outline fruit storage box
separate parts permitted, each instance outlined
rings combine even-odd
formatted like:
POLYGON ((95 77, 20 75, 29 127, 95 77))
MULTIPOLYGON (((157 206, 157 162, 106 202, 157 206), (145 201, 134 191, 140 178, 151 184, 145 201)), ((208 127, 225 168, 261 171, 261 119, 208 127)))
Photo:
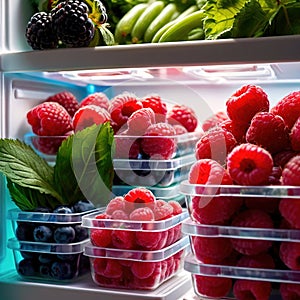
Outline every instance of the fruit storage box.
POLYGON ((89 240, 85 240, 80 242, 67 244, 47 243, 42 243, 22 241, 21 242, 14 238, 8 240, 8 248, 13 250, 16 270, 20 276, 26 279, 39 281, 67 283, 76 280, 81 276, 88 274, 90 272, 89 261, 83 254, 84 246, 89 240))
POLYGON ((91 244, 86 245, 84 254, 90 258, 92 278, 97 285, 106 288, 111 288, 137 290, 153 290, 172 277, 182 269, 184 257, 189 246, 189 242, 187 237, 183 237, 175 243, 165 248, 155 251, 130 250, 114 249, 96 247, 91 244))
POLYGON ((132 250, 159 250, 170 245, 182 238, 181 225, 184 220, 188 218, 188 212, 184 209, 182 213, 164 220, 154 221, 137 221, 125 220, 103 219, 96 218, 100 213, 94 213, 87 215, 82 218, 82 226, 90 229, 90 240, 94 246, 100 246, 97 241, 101 241, 101 246, 105 241, 105 247, 117 249, 123 249, 123 251, 132 250))
POLYGON ((125 185, 166 187, 180 182, 188 177, 188 173, 192 165, 195 161, 195 155, 193 154, 166 160, 144 159, 114 159, 113 163, 115 172, 114 183, 116 185, 125 184, 125 185))

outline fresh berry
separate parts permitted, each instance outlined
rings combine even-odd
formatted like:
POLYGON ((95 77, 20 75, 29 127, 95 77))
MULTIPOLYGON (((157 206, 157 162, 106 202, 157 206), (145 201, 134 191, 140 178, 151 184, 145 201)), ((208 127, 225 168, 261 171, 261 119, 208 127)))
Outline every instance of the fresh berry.
POLYGON ((123 274, 122 267, 117 260, 113 259, 105 258, 95 258, 93 262, 93 266, 94 270, 96 273, 104 276, 110 278, 120 278, 123 274))
POLYGON ((229 293, 231 291, 232 285, 232 278, 220 277, 206 276, 194 274, 193 276, 194 280, 195 290, 200 294, 198 295, 205 296, 215 298, 219 298, 226 297, 229 293))
POLYGON ((137 278, 144 279, 150 277, 153 273, 155 269, 157 262, 144 262, 134 261, 131 267, 132 272, 137 278))
POLYGON ((108 121, 110 121, 110 116, 107 110, 103 108, 99 107, 95 105, 87 105, 82 107, 77 110, 73 117, 73 126, 76 131, 81 130, 85 128, 94 124, 98 124, 96 125, 102 124, 108 121))
POLYGON ((110 104, 109 99, 104 93, 100 92, 96 92, 89 95, 82 100, 79 105, 82 107, 88 105, 95 105, 104 108, 104 109, 108 110, 110 104))
POLYGON ((195 162, 192 166, 189 172, 189 178, 188 176, 189 183, 194 184, 219 185, 223 184, 221 185, 232 184, 231 178, 224 167, 219 164, 219 163, 212 159, 200 159, 195 162))
POLYGON ((32 136, 31 138, 32 144, 36 150, 44 154, 50 155, 54 155, 56 154, 64 139, 66 139, 68 135, 72 133, 73 132, 68 132, 70 133, 65 134, 65 136, 48 137, 42 136, 32 136))
POLYGON ((156 199, 155 195, 148 189, 143 187, 138 187, 132 189, 127 193, 124 195, 125 205, 125 209, 130 212, 137 208, 144 207, 154 208, 154 204, 156 200, 156 199))
POLYGON ((263 89, 257 86, 253 85, 244 85, 234 93, 232 95, 226 102, 227 115, 228 115, 230 119, 238 123, 248 124, 256 113, 261 112, 269 112, 269 102, 267 94, 265 93, 263 89))
POLYGON ((187 129, 183 126, 179 124, 174 124, 176 125, 173 125, 174 130, 175 128, 176 135, 180 135, 188 133, 187 129))
POLYGON ((141 208, 137 208, 130 213, 129 218, 130 220, 137 221, 154 221, 155 217, 153 212, 151 208, 147 207, 139 207, 141 208))
POLYGON ((61 136, 69 132, 73 129, 71 117, 64 107, 58 103, 54 102, 45 102, 36 106, 30 110, 27 114, 27 118, 28 122, 31 126, 34 133, 38 135, 45 136, 61 136))
POLYGON ((53 234, 54 239, 56 243, 63 244, 72 243, 75 239, 75 231, 73 227, 71 226, 62 226, 56 228, 53 234))
POLYGON ((80 200, 75 203, 72 207, 72 211, 75 213, 79 213, 88 211, 93 210, 95 209, 95 205, 89 200, 85 199, 86 200, 80 200))
POLYGON ((273 157, 274 165, 277 166, 281 167, 281 169, 283 169, 285 165, 290 159, 298 154, 298 153, 292 150, 286 150, 275 154, 273 157))
POLYGON ((134 137, 127 135, 127 131, 120 134, 116 135, 115 135, 114 139, 115 143, 115 147, 114 158, 136 159, 137 159, 141 151, 140 141, 140 137, 134 137))
POLYGON ((295 300, 300 299, 300 284, 290 283, 281 283, 280 286, 280 292, 282 300, 295 300))
POLYGON ((141 145, 143 152, 153 158, 158 159, 170 159, 175 152, 177 144, 175 138, 171 137, 176 135, 175 130, 172 125, 165 123, 157 123, 149 126, 145 133, 144 137, 142 138, 141 145))
POLYGON ((289 185, 300 186, 300 156, 298 155, 297 155, 293 157, 287 162, 282 171, 282 183, 285 185, 289 185))
POLYGON ((75 95, 68 91, 63 91, 47 98, 45 101, 48 102, 56 102, 63 106, 68 112, 70 114, 71 118, 79 108, 79 104, 77 99, 75 96, 75 95))
POLYGON ((155 123, 155 115, 152 109, 150 108, 141 108, 130 115, 127 121, 128 131, 127 129, 127 134, 130 135, 136 136, 140 136, 144 135, 146 131, 149 126, 155 123))
POLYGON ((111 215, 114 211, 118 210, 122 210, 125 211, 125 204, 124 197, 122 196, 116 196, 116 197, 110 200, 106 207, 105 213, 109 215, 111 215))
POLYGON ((252 280, 238 279, 234 284, 233 289, 233 293, 236 299, 243 300, 253 299, 254 300, 269 300, 271 295, 272 288, 270 282, 264 281, 252 280))
POLYGON ((111 219, 120 220, 129 220, 129 217, 127 213, 123 210, 115 210, 111 215, 110 219, 111 217, 111 219))
POLYGON ((190 207, 191 211, 191 218, 195 221, 204 224, 217 225, 226 224, 240 208, 242 205, 243 201, 241 197, 219 196, 214 197, 213 195, 207 196, 201 195, 203 196, 193 196, 190 207))
POLYGON ((40 226, 35 227, 33 233, 34 241, 39 242, 49 242, 52 240, 53 234, 53 233, 50 227, 44 225, 40 225, 40 226))
POLYGON ((290 134, 291 146, 294 151, 300 151, 300 116, 295 122, 291 130, 290 134))
POLYGON ((181 204, 178 202, 174 200, 170 200, 169 202, 168 200, 168 204, 172 206, 173 208, 173 215, 177 215, 181 214, 183 210, 181 204))
POLYGON ((32 16, 27 25, 26 30, 25 37, 26 35, 27 42, 33 50, 37 50, 52 49, 57 48, 58 44, 58 39, 56 34, 53 28, 52 22, 52 18, 51 14, 44 12, 37 12, 32 16))
POLYGON ((172 217, 173 213, 173 207, 169 204, 166 201, 164 205, 156 205, 153 210, 154 214, 155 221, 156 220, 164 220, 169 218, 172 217))
POLYGON ((251 256, 245 255, 244 255, 240 258, 239 259, 236 264, 237 267, 249 268, 268 269, 274 269, 275 267, 275 263, 273 258, 270 254, 266 253, 259 253, 261 254, 251 256))
POLYGON ((212 237, 198 236, 192 236, 192 245, 194 252, 196 258, 203 263, 208 264, 219 264, 227 257, 231 254, 233 249, 229 238, 212 237))
POLYGON ((202 126, 203 131, 208 131, 213 128, 219 125, 224 121, 229 119, 225 111, 219 111, 211 116, 205 120, 203 121, 202 126))
POLYGON ((94 36, 95 31, 95 27, 92 21, 89 17, 89 9, 87 5, 83 2, 79 0, 68 0, 61 3, 55 8, 51 11, 54 29, 60 41, 67 47, 85 47, 89 45, 94 36))
POLYGON ((273 114, 268 112, 262 112, 256 114, 252 119, 249 127, 246 134, 246 142, 258 145, 268 150, 271 154, 276 153, 288 149, 290 145, 289 138, 289 131, 282 117, 273 114))
POLYGON ((279 206, 279 210, 283 218, 289 223, 292 228, 296 229, 300 229, 300 217, 299 219, 300 213, 300 199, 298 198, 284 198, 280 200, 279 206))
MULTIPOLYGON (((250 228, 270 229, 274 228, 273 222, 270 216, 266 213, 260 210, 256 209, 249 209, 239 213, 232 221, 231 226, 237 227, 250 228)), ((232 238, 231 241, 233 246, 235 250, 242 254, 249 255, 254 255, 259 254, 268 250, 272 245, 272 241, 267 240, 263 239, 246 239, 232 238)))
POLYGON ((159 95, 152 94, 146 96, 141 99, 144 108, 150 108, 154 111, 155 115, 155 122, 158 123, 162 122, 166 122, 167 108, 166 104, 161 98, 159 95))
POLYGON ((230 119, 227 119, 220 123, 219 126, 220 127, 232 133, 238 143, 244 143, 246 140, 246 133, 248 129, 249 125, 248 123, 241 123, 234 121, 230 119))
POLYGON ((26 258, 22 260, 18 263, 18 265, 17 269, 19 274, 23 276, 34 276, 36 273, 36 265, 34 260, 29 258, 26 258))
POLYGON ((234 182, 241 185, 259 185, 266 184, 272 171, 273 165, 273 160, 271 154, 265 149, 259 146, 252 144, 248 143, 244 143, 235 147, 227 156, 227 168, 230 175, 234 182))
POLYGON ((155 250, 155 249, 159 250, 158 247, 159 242, 162 236, 162 232, 157 231, 137 231, 136 230, 135 235, 136 242, 140 249, 141 248, 147 250, 155 250))
POLYGON ((250 209, 259 209, 267 213, 274 213, 278 212, 280 198, 272 197, 273 198, 262 197, 264 196, 260 197, 245 197, 244 202, 246 207, 250 209))
POLYGON ((105 229, 92 229, 90 235, 91 242, 94 246, 101 247, 107 247, 111 245, 111 230, 105 229))
POLYGON ((110 106, 108 110, 111 116, 112 121, 113 121, 120 127, 125 124, 132 113, 142 108, 143 108, 142 102, 138 99, 136 95, 129 93, 125 92, 123 93, 118 95, 114 97, 111 101, 111 102, 110 106))
POLYGON ((135 232, 134 231, 118 230, 113 230, 111 236, 113 248, 124 249, 134 249, 136 244, 135 236, 135 232))
POLYGON ((282 168, 278 166, 273 166, 272 171, 270 175, 268 180, 268 184, 273 185, 279 185, 281 184, 282 172, 282 168))
POLYGON ((175 104, 167 113, 167 122, 172 125, 176 124, 180 124, 185 127, 188 131, 188 132, 192 132, 196 129, 198 124, 198 120, 195 112, 190 107, 183 105, 175 104))
POLYGON ((237 144, 237 142, 233 134, 226 130, 220 129, 222 128, 218 128, 207 132, 203 134, 199 140, 196 144, 195 154, 197 160, 204 159, 213 159, 218 162, 222 165, 225 165, 227 156, 237 144))
POLYGON ((272 114, 280 115, 284 120, 289 129, 292 129, 293 126, 300 115, 300 91, 294 91, 296 92, 292 92, 284 97, 278 101, 276 105, 271 109, 272 114))

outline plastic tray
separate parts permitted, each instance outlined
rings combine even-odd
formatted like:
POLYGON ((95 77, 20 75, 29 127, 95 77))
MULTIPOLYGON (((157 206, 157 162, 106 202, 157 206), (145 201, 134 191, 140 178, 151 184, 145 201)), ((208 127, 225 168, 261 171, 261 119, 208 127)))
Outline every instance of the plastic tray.
POLYGON ((123 184, 130 185, 150 186, 165 187, 180 182, 185 179, 187 179, 190 168, 196 159, 194 154, 188 155, 167 160, 152 160, 114 159, 113 162, 115 173, 114 184, 117 185, 123 184))
POLYGON ((88 261, 83 254, 84 246, 88 240, 77 243, 69 244, 51 244, 39 243, 21 242, 16 239, 9 239, 7 246, 13 250, 16 270, 20 276, 26 279, 50 282, 67 282, 75 280, 80 276, 87 274, 90 270, 88 261))

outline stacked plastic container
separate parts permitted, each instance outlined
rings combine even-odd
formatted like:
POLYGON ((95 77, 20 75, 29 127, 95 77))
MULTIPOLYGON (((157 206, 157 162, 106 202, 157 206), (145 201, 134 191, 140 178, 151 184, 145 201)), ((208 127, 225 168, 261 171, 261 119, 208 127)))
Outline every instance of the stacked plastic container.
POLYGON ((85 214, 92 212, 90 211, 78 213, 57 213, 20 211, 19 209, 13 209, 9 211, 8 217, 11 221, 15 237, 8 240, 8 248, 13 249, 16 270, 21 277, 30 280, 53 282, 71 282, 90 272, 88 259, 83 255, 84 247, 88 241, 88 230, 81 226, 82 218, 85 214))
POLYGON ((183 261, 189 247, 189 241, 188 236, 183 235, 181 231, 182 222, 188 218, 188 213, 186 209, 182 213, 161 221, 138 221, 124 220, 102 219, 101 214, 97 213, 90 214, 83 217, 82 226, 90 229, 90 243, 85 246, 84 254, 90 259, 91 269, 91 274, 94 282, 99 286, 103 288, 107 288, 122 289, 134 291, 141 290, 154 290, 170 278, 183 269, 183 261))
POLYGON ((299 205, 300 188, 284 186, 207 186, 191 184, 184 180, 180 188, 185 197, 190 216, 182 225, 182 231, 189 236, 192 250, 185 259, 184 269, 191 273, 195 294, 204 298, 233 299, 245 299, 246 295, 254 295, 259 299, 290 299, 285 296, 300 288, 300 269, 299 265, 300 247, 300 231, 292 220, 300 220, 296 216, 299 205), (220 216, 224 221, 220 221, 220 216))

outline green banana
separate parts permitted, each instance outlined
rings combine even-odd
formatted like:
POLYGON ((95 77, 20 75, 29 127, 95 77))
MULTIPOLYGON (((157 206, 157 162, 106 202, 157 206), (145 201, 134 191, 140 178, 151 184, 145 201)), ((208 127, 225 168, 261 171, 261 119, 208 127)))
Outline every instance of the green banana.
POLYGON ((188 35, 193 29, 198 28, 202 28, 202 24, 203 12, 201 11, 196 11, 178 21, 166 30, 160 38, 158 42, 160 43, 162 42, 166 42, 179 41, 188 40, 188 35))
POLYGON ((150 3, 148 7, 145 10, 139 17, 134 26, 131 33, 132 41, 132 43, 137 43, 142 41, 144 34, 151 23, 161 12, 165 6, 164 2, 162 1, 155 1, 151 3, 150 3))
POLYGON ((171 21, 174 15, 177 11, 177 6, 173 3, 168 3, 160 13, 151 23, 145 32, 143 41, 146 42, 151 42, 152 39, 156 32, 167 23, 171 21))
POLYGON ((178 21, 181 19, 182 19, 194 12, 198 10, 198 9, 196 5, 192 5, 194 6, 191 6, 182 12, 175 20, 171 21, 160 28, 154 35, 151 42, 153 43, 157 43, 163 34, 173 25, 178 21))
POLYGON ((136 5, 125 14, 119 21, 116 26, 115 32, 114 34, 116 43, 121 44, 127 43, 126 42, 128 38, 128 35, 130 35, 133 28, 136 22, 139 18, 141 14, 145 11, 149 4, 145 3, 141 3, 136 5))

